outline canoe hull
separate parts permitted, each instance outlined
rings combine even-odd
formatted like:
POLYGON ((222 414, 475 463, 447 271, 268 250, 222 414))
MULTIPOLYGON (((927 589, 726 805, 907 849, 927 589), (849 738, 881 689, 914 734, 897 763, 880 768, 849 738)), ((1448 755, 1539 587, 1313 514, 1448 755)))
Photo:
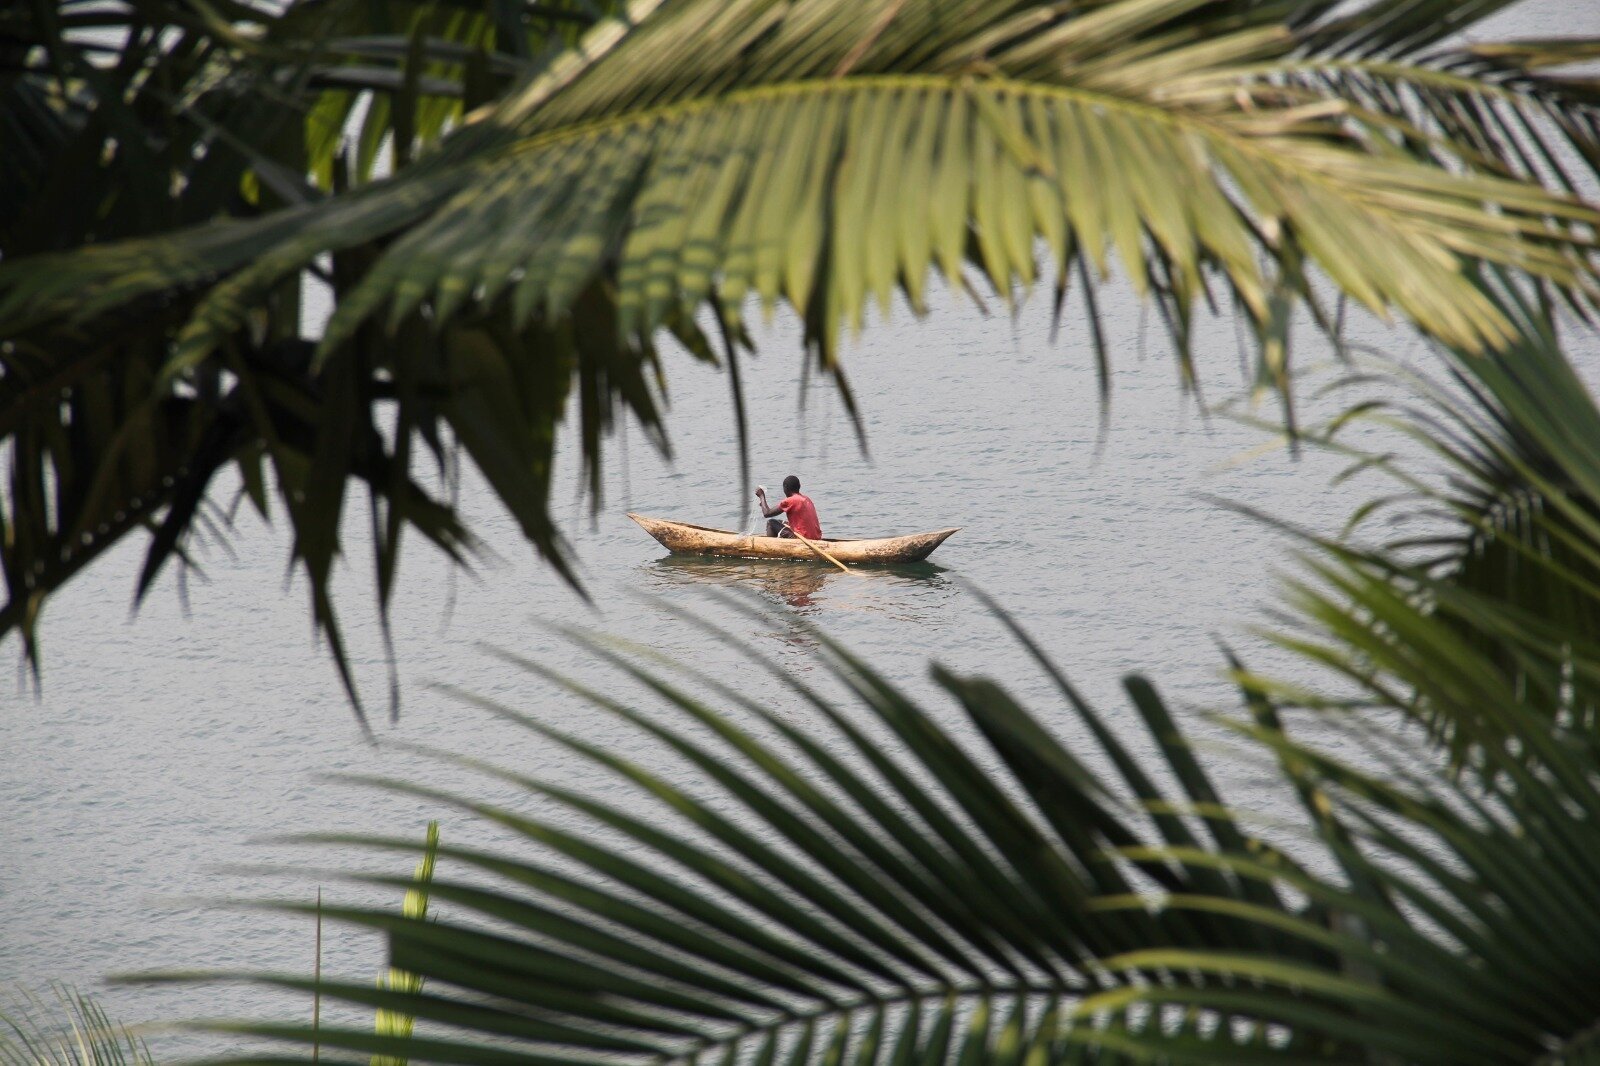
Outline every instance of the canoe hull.
MULTIPOLYGON (((673 553, 744 558, 784 560, 827 564, 805 544, 795 539, 757 536, 653 518, 629 513, 629 517, 666 548, 673 553)), ((923 561, 958 528, 930 532, 890 538, 817 541, 835 558, 848 565, 882 565, 923 561)))

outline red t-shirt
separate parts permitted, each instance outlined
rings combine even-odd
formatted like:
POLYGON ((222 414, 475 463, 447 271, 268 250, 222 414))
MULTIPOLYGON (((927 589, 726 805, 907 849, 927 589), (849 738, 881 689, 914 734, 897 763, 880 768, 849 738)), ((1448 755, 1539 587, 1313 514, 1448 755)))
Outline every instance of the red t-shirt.
POLYGON ((821 539, 822 534, 815 506, 809 498, 798 493, 781 500, 777 508, 786 513, 790 527, 800 535, 813 540, 821 539))

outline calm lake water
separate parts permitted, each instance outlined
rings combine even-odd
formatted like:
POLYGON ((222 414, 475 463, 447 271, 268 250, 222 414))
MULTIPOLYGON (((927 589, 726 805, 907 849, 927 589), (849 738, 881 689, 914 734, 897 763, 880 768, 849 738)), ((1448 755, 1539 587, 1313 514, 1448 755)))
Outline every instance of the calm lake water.
MULTIPOLYGON (((902 315, 868 334, 844 356, 869 434, 864 458, 830 383, 812 380, 801 395, 797 336, 781 319, 746 366, 754 478, 774 489, 789 472, 801 476, 831 537, 963 526, 922 568, 844 575, 816 566, 675 561, 622 515, 625 510, 748 529, 725 376, 671 353, 673 463, 662 462, 635 431, 611 447, 603 506, 592 520, 570 464, 559 501, 592 602, 586 603, 531 554, 483 488, 469 478, 464 506, 500 561, 457 576, 419 542, 411 544, 393 617, 405 701, 397 724, 381 716, 386 684, 359 509, 352 518, 341 587, 348 637, 375 716, 376 745, 362 737, 324 653, 312 643, 303 586, 284 580, 285 534, 244 518, 228 552, 206 554, 207 581, 190 581, 186 613, 172 579, 129 621, 136 552, 107 559, 53 602, 44 625, 44 693, 35 700, 20 678, 0 700, 0 979, 64 979, 92 989, 108 972, 240 967, 310 974, 314 939, 309 921, 202 906, 203 899, 248 896, 388 900, 319 875, 312 866, 361 866, 408 874, 412 858, 307 853, 266 842, 288 832, 358 829, 419 836, 431 816, 454 842, 488 839, 487 832, 436 806, 324 780, 328 772, 396 774, 505 799, 505 790, 395 749, 407 740, 486 757, 557 781, 613 790, 551 747, 429 687, 450 683, 560 722, 564 728, 693 780, 613 720, 486 653, 485 644, 539 659, 609 691, 632 691, 545 626, 574 623, 648 643, 786 709, 796 701, 732 647, 713 642, 645 602, 649 596, 735 624, 752 646, 813 681, 822 675, 808 646, 777 626, 740 623, 706 593, 725 589, 820 625, 955 721, 926 678, 929 658, 997 677, 1063 730, 1069 722, 1036 669, 966 588, 977 585, 1006 605, 1114 720, 1134 725, 1118 696, 1121 675, 1148 673, 1191 720, 1231 702, 1216 641, 1224 638, 1255 664, 1282 670, 1286 663, 1246 629, 1262 620, 1291 561, 1283 537, 1202 497, 1217 496, 1332 532, 1377 483, 1328 484, 1341 463, 1262 448, 1268 435, 1224 418, 1207 418, 1178 389, 1176 370, 1153 320, 1142 342, 1139 310, 1125 294, 1111 294, 1107 314, 1116 366, 1109 431, 1098 448, 1099 405, 1086 329, 1072 316, 1053 345, 1042 299, 1011 321, 950 300, 926 323, 902 315), (229 868, 267 862, 300 866, 298 876, 268 876, 229 868)), ((194 992, 118 987, 105 992, 106 1006, 126 1021, 269 1012, 275 1005, 258 993, 226 988, 194 992)), ((1231 323, 1208 325, 1197 348, 1206 398, 1214 402, 1242 395, 1240 357, 1231 323)), ((375 941, 330 928, 323 971, 365 981, 381 969, 375 941)), ((1256 768, 1235 763, 1221 778, 1232 801, 1270 816, 1281 798, 1256 768)), ((1424 368, 1436 365, 1417 341, 1369 327, 1365 338, 1424 368)), ((1538 12, 1508 32, 1600 32, 1594 12, 1582 30, 1538 12)), ((207 1041, 160 1034, 158 1053, 204 1049, 207 1041)), ((1297 357, 1306 366, 1329 356, 1307 333, 1297 357)))

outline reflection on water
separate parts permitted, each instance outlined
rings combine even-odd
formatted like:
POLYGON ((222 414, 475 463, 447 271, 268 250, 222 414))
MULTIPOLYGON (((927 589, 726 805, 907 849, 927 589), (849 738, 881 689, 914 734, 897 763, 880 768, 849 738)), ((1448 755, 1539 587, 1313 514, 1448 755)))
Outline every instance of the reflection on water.
POLYGON ((781 560, 750 560, 705 556, 667 555, 640 568, 659 591, 693 585, 714 585, 751 591, 808 615, 830 615, 838 611, 876 612, 914 621, 919 614, 936 608, 958 592, 944 567, 928 562, 853 568, 848 574, 822 563, 781 560))

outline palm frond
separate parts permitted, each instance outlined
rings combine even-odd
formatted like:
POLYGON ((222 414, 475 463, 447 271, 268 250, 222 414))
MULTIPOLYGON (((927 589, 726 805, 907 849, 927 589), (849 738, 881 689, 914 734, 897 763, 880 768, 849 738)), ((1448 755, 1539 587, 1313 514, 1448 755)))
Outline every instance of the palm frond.
POLYGON ((1301 613, 1323 625, 1337 640, 1317 653, 1354 677, 1369 679, 1396 671, 1413 680, 1407 706, 1454 745, 1456 758, 1478 757, 1483 746, 1499 748, 1515 732, 1518 719, 1472 720, 1478 685, 1490 685, 1510 702, 1524 689, 1542 694, 1540 705, 1574 727, 1593 727, 1600 696, 1587 663, 1600 652, 1600 458, 1591 441, 1600 428, 1600 407, 1564 356, 1542 310, 1512 288, 1495 287, 1496 298, 1520 324, 1524 339, 1509 352, 1478 359, 1456 359, 1449 386, 1385 374, 1400 398, 1366 405, 1359 417, 1341 417, 1330 431, 1309 433, 1306 439, 1335 448, 1346 425, 1377 419, 1399 428, 1444 474, 1431 477, 1392 456, 1355 453, 1356 468, 1384 471, 1402 490, 1359 512, 1358 520, 1369 527, 1385 515, 1405 526, 1377 551, 1358 551, 1323 539, 1318 547, 1339 562, 1318 565, 1318 579, 1298 587, 1301 613), (1433 634, 1440 624, 1452 631, 1446 646, 1459 665, 1433 676, 1416 668, 1413 625, 1433 634))
POLYGON ((311 61, 308 89, 316 90, 305 124, 307 165, 323 190, 335 190, 334 169, 347 165, 341 154, 353 138, 355 147, 345 177, 358 184, 372 180, 382 150, 391 149, 391 163, 401 167, 436 143, 471 112, 499 99, 517 80, 534 73, 577 44, 584 29, 621 8, 620 0, 557 0, 551 3, 460 1, 440 4, 408 0, 388 0, 380 5, 340 2, 323 11, 315 3, 292 6, 261 45, 264 53, 284 61, 311 61))
MULTIPOLYGON (((747 700, 730 716, 726 689, 714 701, 603 643, 585 645, 660 695, 665 713, 641 712, 558 677, 572 692, 650 736, 704 773, 705 788, 687 791, 648 769, 501 705, 474 701, 618 779, 634 796, 603 800, 471 759, 463 764, 602 829, 599 839, 563 826, 568 817, 527 814, 520 802, 487 803, 401 780, 371 779, 376 786, 430 799, 500 827, 546 855, 532 860, 460 846, 441 846, 432 895, 450 914, 425 924, 362 908, 323 908, 324 917, 384 931, 391 965, 428 979, 425 996, 323 984, 324 995, 416 1014, 419 1035, 402 1047, 356 1031, 317 1034, 323 1046, 428 1061, 538 1060, 580 1062, 616 1055, 687 1061, 744 1054, 795 1062, 942 1060, 947 1051, 984 1062, 1032 1052, 1063 1062, 1079 1037, 1067 1020, 1071 1005, 1108 984, 1100 959, 1157 944, 1282 952, 1306 965, 1331 964, 1319 949, 1229 915, 1100 912, 1093 901, 1158 886, 1178 894, 1201 893, 1277 910, 1285 905, 1271 887, 1224 869, 1137 858, 1107 861, 1110 849, 1138 844, 1205 849, 1293 868, 1239 833, 1197 764, 1179 761, 1177 793, 1158 787, 1086 704, 1075 704, 1130 777, 1103 782, 992 682, 940 672, 939 681, 991 741, 1013 776, 1007 784, 989 776, 971 752, 886 681, 836 645, 826 645, 826 662, 859 703, 851 712, 787 677, 785 683, 817 711, 817 726, 799 726, 747 700)), ((1137 681, 1129 692, 1161 748, 1180 751, 1170 713, 1151 687, 1137 681)), ((224 1031, 308 1045, 311 1032, 285 1026, 227 1026, 224 1031)), ((231 974, 277 987, 307 989, 300 978, 231 974)), ((1137 1032, 1141 1018, 1118 1014, 1104 1028, 1137 1032)), ((360 839, 361 845, 387 850, 400 842, 360 839)))
MULTIPOLYGON (((1388 122, 1388 136, 1395 149, 1442 166, 1455 167, 1551 186, 1580 197, 1588 195, 1600 171, 1600 97, 1584 84, 1545 77, 1538 69, 1500 58, 1496 47, 1478 46, 1462 51, 1444 51, 1412 62, 1314 53, 1262 66, 1259 77, 1309 101, 1326 100, 1330 94, 1388 122)), ((1515 46, 1498 46, 1517 57, 1515 46)))
MULTIPOLYGON (((1490 747, 1465 784, 1397 757, 1385 777, 1354 769, 1323 752, 1292 743, 1277 728, 1256 730, 1255 737, 1279 753, 1286 774, 1316 789, 1325 807, 1348 825, 1351 845, 1338 854, 1393 898, 1385 905, 1347 885, 1264 869, 1250 870, 1214 856, 1155 851, 1134 853, 1230 867, 1303 892, 1335 917, 1324 927, 1207 898, 1148 900, 1142 904, 1235 915, 1319 945, 1342 959, 1339 968, 1310 967, 1260 955, 1154 950, 1105 961, 1138 988, 1092 996, 1077 1009, 1084 1015, 1141 1002, 1153 1008, 1204 1012, 1224 1025, 1245 1023, 1292 1031, 1305 1042, 1419 1063, 1535 1061, 1569 1062, 1587 1045, 1596 1003, 1574 990, 1593 985, 1596 928, 1589 903, 1600 870, 1592 861, 1594 811, 1600 799, 1593 787, 1594 749, 1580 750, 1568 743, 1573 735, 1548 714, 1547 692, 1523 697, 1492 686, 1470 706, 1478 719, 1496 709, 1519 740, 1544 754, 1546 777, 1529 771, 1520 754, 1490 747), (1210 978, 1188 986, 1172 981, 1171 974, 1199 972, 1210 978)), ((1460 669, 1460 661, 1419 651, 1420 661, 1391 675, 1418 682, 1424 670, 1460 669)), ((1449 642, 1451 623, 1436 617, 1407 630, 1410 639, 1421 642, 1429 625, 1438 641, 1449 642)), ((1161 1054, 1167 1042, 1162 1035, 1142 1034, 1137 1042, 1146 1053, 1161 1054)))
POLYGON ((1312 50, 1347 57, 1365 57, 1406 58, 1415 56, 1469 30, 1479 23, 1512 7, 1519 0, 1365 0, 1344 11, 1333 11, 1308 34, 1308 45, 1312 50))
MULTIPOLYGON (((250 326, 204 366, 177 377, 167 368, 171 340, 192 309, 192 299, 157 297, 125 308, 93 329, 0 334, 0 423, 11 481, 0 523, 7 600, 0 608, 0 633, 18 632, 37 671, 36 622, 46 596, 130 533, 149 531, 150 543, 134 589, 138 601, 170 563, 191 567, 204 547, 230 537, 233 513, 245 497, 265 516, 276 493, 295 533, 295 553, 311 580, 313 613, 353 699, 355 693, 328 584, 345 494, 365 486, 377 513, 375 568, 385 610, 404 532, 415 529, 459 562, 475 548, 448 503, 453 487, 440 418, 469 419, 472 431, 455 435, 489 471, 532 540, 554 555, 559 545, 543 516, 539 457, 563 401, 577 351, 600 351, 601 363, 577 374, 582 387, 600 393, 584 410, 596 440, 612 419, 612 397, 620 393, 648 414, 653 402, 643 380, 650 355, 634 347, 624 365, 611 345, 555 340, 545 345, 563 388, 544 388, 546 369, 524 364, 509 377, 499 352, 521 342, 485 323, 454 331, 447 383, 436 360, 390 376, 308 375, 309 349, 301 340, 301 278, 277 284, 250 326), (438 496, 420 486, 412 445, 420 437, 447 476, 438 496), (406 401, 400 441, 388 446, 375 407, 396 394, 406 401), (213 477, 230 466, 237 468, 246 491, 233 501, 213 499, 213 477)), ((552 38, 570 36, 610 4, 499 5, 515 35, 495 29, 493 12, 407 3, 336 2, 291 5, 39 4, 0 13, 0 25, 26 61, 0 79, 18 103, 2 120, 16 130, 1 178, 23 189, 0 210, 0 256, 10 263, 37 252, 239 212, 247 217, 287 204, 290 218, 316 204, 327 188, 366 180, 358 144, 376 146, 405 125, 415 147, 430 144, 470 104, 499 94, 513 72, 547 60, 552 38), (343 127, 355 106, 367 107, 366 139, 345 146, 343 127), (463 89, 437 107, 420 91, 442 79, 459 79, 463 89), (107 40, 120 42, 122 59, 106 65, 85 50, 107 40), (404 53, 396 58, 385 31, 401 24, 404 53), (346 74, 336 90, 326 86, 332 69, 346 74)))
POLYGON ((153 1066, 154 1062, 143 1040, 115 1022, 93 998, 64 984, 51 984, 46 995, 22 990, 12 991, 0 1005, 0 1063, 4 1066, 153 1066))
MULTIPOLYGON (((1357 1042, 1366 1052, 1419 1062, 1584 1062, 1593 1052, 1595 1004, 1572 992, 1594 985, 1597 930, 1591 903, 1600 871, 1592 835, 1600 809, 1600 742, 1595 713, 1600 644, 1594 637, 1592 569, 1599 528, 1591 517, 1594 462, 1584 428, 1597 418, 1594 400, 1562 357, 1540 310, 1512 287, 1489 290, 1522 325, 1524 340, 1512 354, 1459 362, 1462 389, 1391 415, 1448 461, 1449 480, 1442 488, 1411 477, 1412 497, 1438 508, 1439 536, 1372 551, 1321 540, 1308 578, 1292 587, 1294 631, 1279 631, 1274 639, 1332 676, 1338 700, 1239 671, 1258 714, 1252 737, 1278 752, 1283 770, 1348 827, 1348 844, 1336 848, 1348 880, 1334 885, 1261 873, 1325 903, 1342 922, 1298 933, 1342 957, 1337 973, 1266 958, 1154 950, 1106 962, 1127 979, 1147 981, 1141 992, 1107 992, 1084 1002, 1081 1012, 1122 1008, 1131 1000, 1292 1028, 1299 1035, 1357 1042), (1378 714, 1398 726, 1417 723, 1449 747, 1449 765, 1377 748, 1381 772, 1359 769, 1286 737, 1281 715, 1307 709, 1334 716, 1351 733, 1378 714), (1166 981, 1171 970, 1206 972, 1219 981, 1193 990, 1166 981), (1361 890, 1362 883, 1381 885, 1391 904, 1361 890), (1471 1023, 1473 1047, 1456 1040, 1471 1023), (1454 1035, 1436 1029, 1447 1018, 1454 1035)), ((1165 905, 1237 914, 1233 905, 1200 898, 1165 905)), ((1234 866, 1233 860, 1150 850, 1134 854, 1234 866)), ((1148 1054, 1162 1053, 1163 1038, 1146 1034, 1134 1042, 1148 1054)), ((1252 919, 1281 930, 1285 920, 1262 909, 1252 919)))
MULTIPOLYGON (((456 872, 433 886, 451 917, 419 924, 378 909, 333 908, 328 917, 385 934, 392 964, 429 978, 427 996, 324 983, 324 995, 417 1014, 418 1037, 397 1045, 354 1030, 318 1034, 326 1046, 440 1062, 738 1061, 743 1055, 794 1062, 1008 1061, 1114 1061, 1117 1052, 1189 1062, 1346 1061, 1369 1052, 1427 1064, 1529 1061, 1580 1036, 1593 1018, 1597 927, 1585 917, 1596 885, 1594 751, 1560 747, 1546 780, 1509 757, 1465 787, 1413 753, 1394 752, 1395 771, 1380 779, 1289 740, 1269 690, 1243 673, 1256 724, 1236 728, 1274 757, 1305 803, 1319 867, 1332 859, 1344 877, 1314 873, 1258 838, 1224 804, 1160 697, 1137 677, 1127 689, 1178 792, 1165 789, 1064 681, 1061 695, 1096 739, 1097 750, 1071 752, 992 680, 933 672, 988 744, 981 754, 849 653, 823 639, 821 656, 856 705, 837 704, 787 674, 783 683, 814 710, 808 721, 777 714, 673 663, 663 674, 638 649, 587 640, 584 645, 654 693, 661 707, 642 711, 523 662, 656 742, 699 774, 694 789, 506 706, 467 697, 517 727, 531 729, 611 779, 603 798, 469 758, 456 761, 490 776, 503 799, 491 803, 393 778, 360 781, 445 805, 511 834, 518 851, 442 846, 439 858, 456 872)), ((287 1025, 229 1024, 218 1031, 305 1046, 311 1031, 287 1025)), ((310 840, 384 851, 408 846, 400 840, 324 835, 310 840)), ((225 978, 306 992, 304 979, 232 973, 225 978)), ((1498 688, 1479 687, 1480 705, 1515 713, 1498 688)), ((1553 718, 1518 732, 1532 744, 1553 718)))
POLYGON ((1245 62, 1289 54, 1297 42, 1287 28, 1262 19, 1193 24, 1188 3, 1120 3, 1072 19, 930 1, 899 8, 844 78, 830 76, 879 16, 879 6, 815 0, 792 10, 767 2, 678 6, 650 19, 559 93, 538 78, 411 180, 295 220, 303 238, 275 236, 270 223, 197 232, 167 245, 109 248, 68 271, 11 277, 5 316, 16 323, 66 313, 82 319, 148 291, 236 274, 201 305, 180 359, 196 359, 239 326, 241 310, 316 255, 408 230, 341 307, 323 347, 329 353, 383 302, 391 305, 389 327, 428 298, 442 323, 463 303, 509 295, 515 321, 561 314, 614 255, 622 333, 649 334, 673 308, 699 305, 716 285, 732 310, 748 292, 794 305, 825 352, 842 325, 860 325, 865 299, 904 288, 916 304, 931 265, 956 278, 973 239, 976 263, 1000 293, 1035 279, 1034 241, 1045 240, 1062 268, 1081 253, 1103 272, 1112 246, 1136 285, 1170 288, 1184 314, 1200 289, 1202 266, 1217 270, 1261 325, 1271 285, 1254 259, 1293 260, 1281 243, 1288 240, 1353 296, 1380 312, 1393 304, 1432 333, 1470 349, 1509 340, 1508 327, 1459 272, 1462 256, 1515 266, 1583 294, 1589 285, 1582 257, 1591 209, 1511 182, 1455 176, 1401 159, 1377 160, 1362 112, 1304 108, 1240 94, 1245 62), (1376 242, 1395 249, 1397 260, 1359 255, 1376 242), (809 30, 822 19, 838 31, 818 37, 809 30))

